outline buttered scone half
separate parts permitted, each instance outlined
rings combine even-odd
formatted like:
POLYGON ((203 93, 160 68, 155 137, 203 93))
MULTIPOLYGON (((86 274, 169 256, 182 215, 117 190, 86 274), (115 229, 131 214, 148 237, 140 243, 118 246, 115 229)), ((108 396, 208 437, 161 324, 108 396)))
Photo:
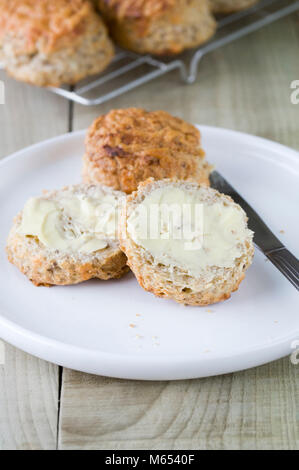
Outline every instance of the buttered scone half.
POLYGON ((58 86, 62 84, 73 84, 86 77, 100 72, 109 64, 114 54, 114 48, 107 34, 106 27, 89 0, 0 0, 0 37, 1 59, 7 72, 16 79, 40 86, 58 86))
POLYGON ((211 6, 213 13, 220 14, 226 14, 236 12, 250 7, 257 3, 258 3, 259 0, 210 0, 211 6))
POLYGON ((67 187, 57 191, 45 192, 42 196, 30 198, 26 203, 23 209, 16 217, 8 237, 6 249, 9 261, 15 265, 36 285, 65 285, 74 284, 94 278, 99 278, 104 280, 121 277, 128 269, 126 265, 126 255, 120 250, 118 240, 116 236, 117 230, 119 211, 124 194, 107 187, 81 184, 67 187))
POLYGON ((199 131, 195 126, 164 111, 154 111, 150 112, 137 108, 111 110, 108 114, 99 116, 92 124, 88 130, 85 142, 85 154, 83 160, 83 180, 88 183, 101 183, 122 191, 128 194, 137 189, 139 183, 151 177, 155 179, 176 178, 183 180, 192 180, 202 184, 209 185, 209 176, 211 168, 205 158, 205 154, 201 146, 201 136, 199 131))
POLYGON ((179 53, 185 49, 197 46, 208 40, 215 33, 216 23, 211 13, 209 0, 122 0, 98 0, 98 8, 108 23, 112 37, 122 47, 141 53, 149 53, 158 55, 179 53))
POLYGON ((207 305, 228 299, 233 291, 237 290, 246 270, 252 262, 253 254, 253 233, 247 228, 247 218, 242 208, 229 197, 209 187, 200 186, 195 183, 165 180, 156 182, 151 180, 140 184, 138 191, 127 197, 127 201, 121 212, 119 235, 121 247, 127 256, 129 265, 142 287, 160 297, 170 298, 187 305, 207 305))

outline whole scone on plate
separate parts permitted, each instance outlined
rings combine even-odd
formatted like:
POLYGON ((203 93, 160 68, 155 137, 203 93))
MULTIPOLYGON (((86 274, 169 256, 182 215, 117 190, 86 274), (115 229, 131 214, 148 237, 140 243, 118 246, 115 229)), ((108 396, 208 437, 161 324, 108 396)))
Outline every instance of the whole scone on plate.
POLYGON ((202 184, 209 185, 209 176, 211 167, 204 158, 205 154, 201 147, 199 130, 192 125, 164 111, 156 111, 150 112, 136 108, 112 110, 108 114, 100 116, 94 121, 88 130, 85 142, 86 149, 83 161, 83 180, 88 183, 101 183, 122 191, 129 193, 137 189, 138 184, 151 176, 155 179, 174 178, 185 180, 193 180, 202 184))
POLYGON ((9 261, 15 265, 36 285, 65 285, 74 284, 94 278, 99 278, 104 280, 121 277, 128 269, 126 265, 126 257, 120 249, 116 234, 121 200, 125 197, 123 193, 98 185, 86 185, 82 184, 65 187, 61 190, 45 192, 42 196, 29 199, 26 203, 24 208, 16 217, 8 237, 6 249, 9 261))
POLYGON ((108 23, 112 37, 120 46, 139 53, 149 53, 159 55, 181 53, 184 49, 198 46, 209 39, 215 33, 216 23, 210 11, 209 0, 143 0, 139 1, 133 0, 98 0, 98 8, 108 23))
POLYGON ((0 0, 0 35, 1 59, 7 72, 14 78, 39 86, 58 86, 62 84, 73 84, 86 77, 101 72, 110 62, 114 54, 114 49, 112 43, 108 37, 106 27, 92 5, 88 0, 0 0))
POLYGON ((141 184, 136 192, 127 197, 127 201, 122 209, 119 230, 120 246, 127 256, 129 265, 142 287, 160 297, 169 298, 187 305, 208 305, 227 299, 233 291, 237 290, 246 270, 252 262, 253 253, 252 232, 248 229, 246 213, 231 198, 211 188, 188 182, 166 180, 158 181, 150 180, 141 184))
POLYGON ((260 0, 210 0, 211 6, 213 13, 220 14, 226 14, 236 12, 250 7, 257 3, 260 0))

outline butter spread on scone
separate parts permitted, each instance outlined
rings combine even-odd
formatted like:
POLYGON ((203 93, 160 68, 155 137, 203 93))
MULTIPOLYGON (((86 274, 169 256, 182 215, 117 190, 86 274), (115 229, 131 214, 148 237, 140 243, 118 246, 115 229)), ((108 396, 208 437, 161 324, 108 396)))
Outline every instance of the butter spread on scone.
POLYGON ((207 266, 216 266, 224 268, 230 268, 234 266, 235 259, 241 256, 249 233, 244 212, 238 205, 228 205, 225 200, 219 200, 203 202, 207 190, 201 188, 196 192, 191 192, 178 187, 166 186, 155 190, 148 195, 143 200, 130 215, 127 222, 127 229, 134 242, 150 252, 156 261, 172 266, 178 266, 195 276, 200 274, 207 266), (157 230, 155 234, 147 230, 148 220, 157 230))
POLYGON ((119 227, 120 246, 128 258, 128 264, 142 287, 160 297, 171 298, 178 302, 190 305, 207 305, 227 299, 238 287, 252 261, 253 255, 253 233, 247 228, 247 218, 242 208, 229 197, 211 188, 202 186, 192 182, 165 180, 156 181, 150 179, 139 185, 138 190, 127 197, 126 202, 122 209, 119 227))
POLYGON ((115 239, 116 235, 117 211, 118 199, 112 195, 104 195, 100 198, 91 198, 84 194, 76 194, 56 200, 50 200, 42 197, 29 199, 25 205, 23 210, 22 221, 18 232, 28 236, 36 236, 44 244, 50 248, 62 250, 76 250, 80 252, 91 253, 106 248, 108 244, 106 238, 115 239))
POLYGON ((6 249, 9 261, 15 265, 36 285, 65 285, 78 283, 92 278, 107 279, 120 277, 128 270, 126 263, 126 257, 120 249, 116 234, 118 221, 118 217, 124 194, 101 185, 92 185, 80 184, 63 188, 56 191, 45 192, 42 196, 29 199, 20 213, 16 216, 8 237, 6 249))

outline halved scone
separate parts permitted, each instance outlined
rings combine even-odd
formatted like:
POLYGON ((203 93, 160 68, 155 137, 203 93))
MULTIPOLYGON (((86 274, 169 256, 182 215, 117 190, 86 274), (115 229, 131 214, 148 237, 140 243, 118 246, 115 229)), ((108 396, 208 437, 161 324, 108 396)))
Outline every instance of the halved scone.
POLYGON ((104 186, 80 184, 66 187, 60 190, 45 192, 42 196, 31 198, 27 201, 23 209, 16 217, 12 228, 9 234, 6 248, 9 261, 15 265, 36 285, 62 285, 75 284, 92 278, 107 279, 121 277, 128 269, 126 265, 126 257, 120 249, 116 235, 120 205, 124 194, 104 186))
POLYGON ((122 209, 119 228, 120 246, 127 256, 129 265, 142 287, 160 297, 171 298, 180 303, 191 305, 206 305, 221 301, 230 297, 231 292, 237 290, 246 270, 252 262, 253 252, 252 233, 247 226, 247 218, 242 208, 229 197, 213 189, 189 182, 165 180, 157 181, 149 180, 140 184, 138 190, 130 195, 122 209))

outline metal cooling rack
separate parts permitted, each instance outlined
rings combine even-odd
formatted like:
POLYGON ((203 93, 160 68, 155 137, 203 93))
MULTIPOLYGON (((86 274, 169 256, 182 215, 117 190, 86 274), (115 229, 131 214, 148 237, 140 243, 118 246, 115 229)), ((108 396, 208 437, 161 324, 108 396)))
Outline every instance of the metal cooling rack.
POLYGON ((261 0, 258 4, 251 8, 219 19, 217 31, 211 40, 199 48, 185 52, 175 58, 160 59, 147 55, 142 56, 128 51, 119 50, 108 68, 100 75, 82 81, 71 89, 69 87, 49 88, 50 91, 77 103, 87 106, 99 105, 112 99, 158 77, 171 71, 177 70, 183 82, 191 85, 197 78, 198 65, 201 59, 210 52, 214 51, 225 45, 230 43, 273 22, 299 10, 299 1, 289 0, 261 0))

